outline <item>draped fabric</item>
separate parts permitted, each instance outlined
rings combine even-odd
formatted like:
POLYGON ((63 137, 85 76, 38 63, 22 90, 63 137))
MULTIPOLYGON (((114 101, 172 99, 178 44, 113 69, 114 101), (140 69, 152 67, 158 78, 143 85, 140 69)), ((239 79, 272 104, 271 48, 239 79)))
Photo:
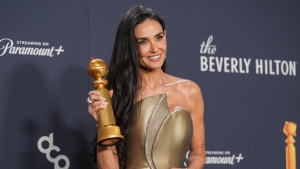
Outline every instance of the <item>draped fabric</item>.
POLYGON ((161 169, 175 167, 181 167, 190 143, 193 132, 193 126, 190 114, 184 109, 178 109, 172 112, 168 111, 167 94, 160 94, 145 98, 139 102, 140 110, 137 121, 133 128, 132 128, 127 141, 128 157, 128 168, 131 169, 139 168, 144 169, 149 168, 156 169, 154 168, 161 169))

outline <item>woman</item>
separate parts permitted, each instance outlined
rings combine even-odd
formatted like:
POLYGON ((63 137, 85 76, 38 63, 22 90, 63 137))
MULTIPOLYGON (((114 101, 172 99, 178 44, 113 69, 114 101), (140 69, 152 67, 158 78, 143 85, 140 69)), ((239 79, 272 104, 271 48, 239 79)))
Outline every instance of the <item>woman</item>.
MULTIPOLYGON (((126 138, 115 146, 102 147, 97 145, 97 162, 98 168, 105 169, 114 168, 156 168, 160 169, 173 168, 180 168, 185 157, 185 153, 190 149, 187 168, 203 168, 205 161, 204 134, 204 124, 203 120, 204 112, 204 106, 201 91, 197 84, 191 81, 172 76, 164 72, 167 46, 165 24, 161 17, 151 9, 137 6, 130 9, 121 20, 117 30, 112 56, 109 67, 109 72, 107 78, 109 84, 108 88, 111 90, 113 111, 114 111, 117 125, 120 126, 122 135, 126 138)), ((90 114, 97 120, 97 111, 106 107, 107 103, 103 97, 96 91, 91 91, 88 98, 91 102, 88 107, 90 114)))

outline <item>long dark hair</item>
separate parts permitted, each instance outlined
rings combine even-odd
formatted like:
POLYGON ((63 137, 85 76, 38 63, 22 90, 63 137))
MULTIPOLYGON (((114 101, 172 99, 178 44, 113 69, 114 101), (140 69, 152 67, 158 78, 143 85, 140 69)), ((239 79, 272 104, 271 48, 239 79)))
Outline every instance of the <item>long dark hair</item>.
MULTIPOLYGON (((140 81, 138 56, 137 47, 137 40, 134 34, 134 30, 135 26, 141 23, 147 19, 155 20, 159 22, 164 31, 165 29, 165 24, 160 15, 156 12, 149 8, 146 8, 142 6, 135 6, 130 9, 123 17, 120 22, 117 29, 111 60, 109 66, 109 72, 107 78, 109 84, 108 88, 114 90, 112 99, 113 109, 115 116, 117 125, 120 126, 122 134, 125 138, 123 142, 119 142, 117 145, 118 156, 119 160, 119 164, 121 169, 126 168, 126 163, 127 159, 126 152, 126 139, 129 133, 130 129, 134 122, 137 116, 137 108, 135 103, 137 98, 140 87, 140 81)), ((163 66, 163 72, 165 68, 165 62, 163 66)))

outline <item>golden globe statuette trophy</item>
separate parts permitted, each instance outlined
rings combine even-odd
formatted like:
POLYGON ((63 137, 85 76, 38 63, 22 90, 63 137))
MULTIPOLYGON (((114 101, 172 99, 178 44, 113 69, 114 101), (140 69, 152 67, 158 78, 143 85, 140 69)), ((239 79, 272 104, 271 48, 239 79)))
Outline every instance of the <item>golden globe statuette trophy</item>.
POLYGON ((87 70, 89 75, 95 79, 95 80, 92 84, 92 85, 96 90, 100 92, 101 96, 105 98, 108 103, 107 107, 104 109, 102 109, 97 112, 98 120, 97 142, 98 146, 107 146, 114 145, 121 140, 125 139, 124 138, 121 134, 119 126, 116 125, 115 122, 112 106, 110 96, 108 91, 109 90, 104 87, 108 84, 108 80, 101 78, 104 76, 108 73, 107 65, 106 64, 103 60, 99 59, 95 59, 92 57, 88 66, 87 70))
POLYGON ((296 140, 292 137, 295 136, 296 136, 296 132, 297 124, 289 121, 286 121, 283 130, 284 134, 288 137, 287 138, 285 141, 287 143, 286 150, 286 169, 296 169, 296 149, 294 145, 294 144, 296 140))

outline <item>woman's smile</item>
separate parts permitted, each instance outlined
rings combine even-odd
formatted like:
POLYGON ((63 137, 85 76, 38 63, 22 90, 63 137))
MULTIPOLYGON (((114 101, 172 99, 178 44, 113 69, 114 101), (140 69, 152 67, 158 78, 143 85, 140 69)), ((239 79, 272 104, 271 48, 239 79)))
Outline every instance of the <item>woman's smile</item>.
POLYGON ((159 61, 161 57, 161 55, 153 55, 155 56, 151 56, 147 57, 150 61, 155 62, 159 61))

